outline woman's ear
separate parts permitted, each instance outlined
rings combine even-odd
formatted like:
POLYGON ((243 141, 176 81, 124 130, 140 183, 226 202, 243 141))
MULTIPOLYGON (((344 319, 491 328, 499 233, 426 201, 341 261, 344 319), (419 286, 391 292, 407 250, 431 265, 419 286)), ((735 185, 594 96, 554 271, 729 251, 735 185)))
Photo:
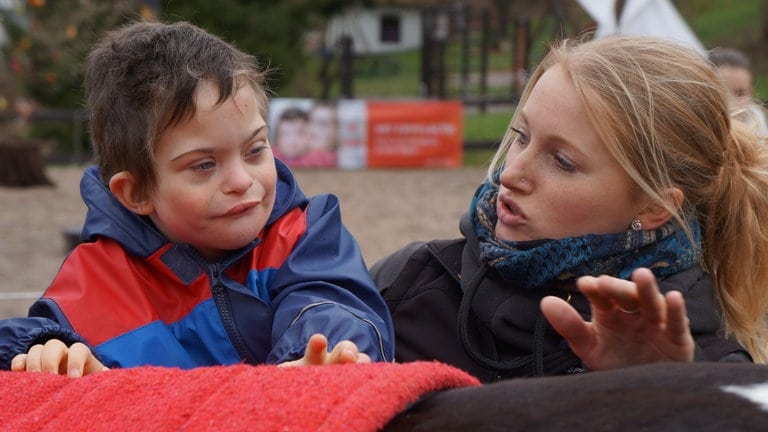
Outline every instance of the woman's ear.
MULTIPOLYGON (((652 230, 658 228, 663 225, 673 217, 672 213, 658 203, 652 202, 647 205, 638 215, 637 218, 641 223, 644 230, 652 230)), ((678 188, 669 188, 664 193, 665 196, 676 209, 680 209, 684 199, 684 193, 678 188)))
POLYGON ((122 171, 113 175, 110 179, 109 184, 109 188, 122 205, 134 213, 141 215, 148 215, 153 211, 153 207, 151 201, 141 196, 137 187, 135 177, 127 171, 122 171))

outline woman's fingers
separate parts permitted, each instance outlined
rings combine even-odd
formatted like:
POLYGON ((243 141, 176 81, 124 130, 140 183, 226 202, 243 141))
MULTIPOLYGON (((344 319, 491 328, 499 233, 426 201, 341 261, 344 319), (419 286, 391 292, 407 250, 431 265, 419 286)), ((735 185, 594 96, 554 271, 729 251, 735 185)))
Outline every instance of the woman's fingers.
MULTIPOLYGON (((665 297, 667 304, 667 309, 668 313, 667 320, 667 331, 671 342, 677 345, 684 345, 693 344, 692 336, 690 331, 689 320, 687 313, 683 296, 679 291, 670 291, 665 297)), ((692 356, 687 361, 693 361, 692 356)))
POLYGON ((582 352, 592 345, 594 340, 594 335, 589 329, 589 325, 573 307, 564 300, 555 296, 547 296, 542 299, 540 306, 542 313, 555 330, 566 340, 575 352, 582 352))
POLYGON ((667 308, 665 296, 661 294, 655 275, 647 268, 639 268, 632 273, 632 279, 636 286, 638 302, 638 306, 644 315, 645 322, 661 323, 665 323, 667 319, 667 308))
POLYGON ((588 299, 592 307, 605 311, 609 311, 617 307, 628 313, 636 313, 639 306, 637 295, 637 288, 634 282, 607 276, 591 277, 593 276, 585 276, 577 279, 577 287, 588 299))

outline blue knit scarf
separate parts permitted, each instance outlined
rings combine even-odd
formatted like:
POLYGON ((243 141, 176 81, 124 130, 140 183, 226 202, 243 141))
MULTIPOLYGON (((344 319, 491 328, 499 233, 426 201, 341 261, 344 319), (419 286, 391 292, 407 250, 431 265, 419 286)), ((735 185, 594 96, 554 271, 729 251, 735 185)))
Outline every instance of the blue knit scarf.
POLYGON ((669 222, 655 230, 628 230, 617 234, 589 235, 551 240, 540 240, 515 242, 498 240, 493 233, 497 219, 496 210, 498 186, 486 181, 474 195, 470 209, 470 216, 479 240, 481 259, 506 279, 515 282, 528 289, 536 289, 550 282, 571 280, 583 275, 609 275, 629 280, 632 271, 640 267, 647 267, 659 278, 682 271, 695 265, 701 258, 699 225, 694 219, 688 223, 695 239, 695 245, 691 245, 686 235, 675 223, 669 222))

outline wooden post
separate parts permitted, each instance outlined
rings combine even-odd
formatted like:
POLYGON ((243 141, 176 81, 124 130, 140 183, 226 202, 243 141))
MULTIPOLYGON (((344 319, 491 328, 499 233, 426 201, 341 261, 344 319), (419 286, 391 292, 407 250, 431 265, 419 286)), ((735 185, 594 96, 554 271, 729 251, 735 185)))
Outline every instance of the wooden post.
POLYGON ((480 70, 480 112, 484 114, 487 110, 488 88, 488 64, 490 37, 490 16, 489 11, 486 7, 482 13, 481 47, 480 70))
POLYGON ((433 94, 433 43, 434 12, 429 8, 422 8, 422 39, 421 62, 421 89, 422 97, 431 98, 433 94))
POLYGON ((515 26, 513 50, 514 50, 513 59, 513 83, 512 94, 515 99, 519 99, 526 80, 529 64, 529 54, 531 42, 530 29, 530 22, 527 16, 518 16, 515 21, 515 26))
POLYGON ((461 23, 461 93, 464 100, 468 99, 469 89, 470 51, 470 25, 471 21, 470 12, 465 6, 461 10, 461 18, 459 22, 461 23))
POLYGON ((435 51, 435 60, 437 64, 435 76, 437 97, 442 100, 446 98, 446 66, 445 53, 447 41, 449 33, 449 16, 445 10, 441 10, 436 13, 435 19, 435 23, 432 35, 435 51))
POLYGON ((345 35, 340 38, 341 51, 339 71, 340 89, 340 94, 342 98, 354 98, 353 83, 353 40, 349 35, 345 35))

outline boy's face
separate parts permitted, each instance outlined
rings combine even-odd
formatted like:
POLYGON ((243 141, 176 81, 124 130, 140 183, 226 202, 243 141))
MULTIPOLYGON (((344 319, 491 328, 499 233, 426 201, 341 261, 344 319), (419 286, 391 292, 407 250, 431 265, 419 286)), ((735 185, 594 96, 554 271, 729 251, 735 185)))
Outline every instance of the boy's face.
POLYGON ((219 88, 203 81, 195 92, 196 114, 191 120, 163 132, 155 148, 155 160, 158 179, 157 189, 151 194, 150 201, 152 208, 148 214, 159 230, 172 241, 191 245, 210 261, 220 259, 225 252, 243 247, 257 237, 269 218, 275 201, 276 173, 274 158, 267 139, 268 131, 253 89, 249 86, 242 87, 236 94, 221 105, 215 106, 219 88))

